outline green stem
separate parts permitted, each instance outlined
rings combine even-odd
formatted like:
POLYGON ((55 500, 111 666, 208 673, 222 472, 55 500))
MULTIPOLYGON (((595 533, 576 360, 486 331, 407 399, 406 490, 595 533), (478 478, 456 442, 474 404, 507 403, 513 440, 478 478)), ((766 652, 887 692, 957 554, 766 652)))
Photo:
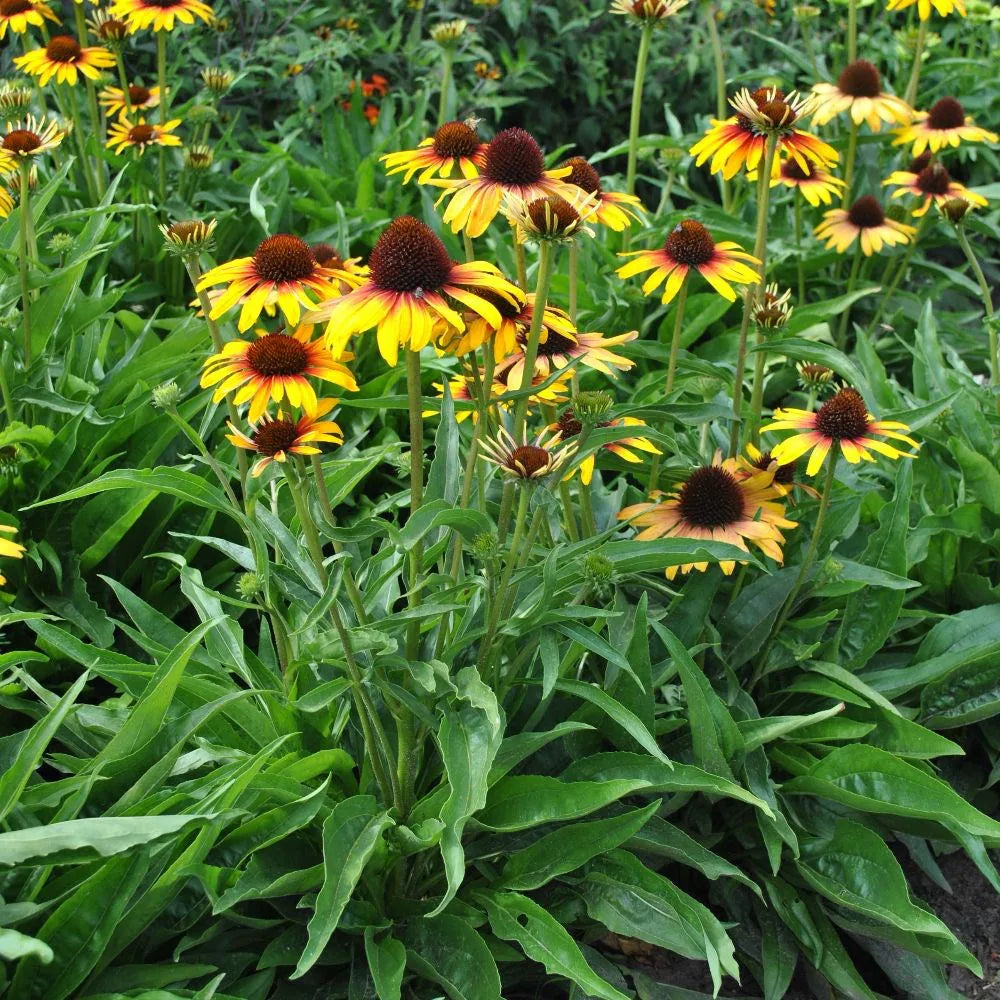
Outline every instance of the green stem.
POLYGON ((828 458, 828 466, 820 499, 814 529, 808 548, 793 586, 783 604, 766 646, 760 657, 749 686, 753 688, 765 669, 768 653, 785 623, 815 558, 831 498, 836 466, 836 455, 832 450, 828 458))
MULTIPOLYGON (((311 455, 311 466, 321 509, 331 526, 335 526, 336 522, 325 479, 320 455, 311 455)), ((348 596, 358 621, 362 625, 367 624, 367 615, 364 608, 363 599, 355 577, 349 563, 345 561, 342 564, 343 577, 348 596)), ((333 546, 335 553, 340 554, 344 552, 344 547, 339 541, 333 540, 333 546)))
POLYGON ((98 199, 96 192, 96 183, 90 170, 90 159, 87 153, 84 136, 86 131, 81 120, 78 104, 74 87, 70 85, 62 85, 66 88, 69 116, 72 120, 75 139, 80 159, 80 167, 88 194, 92 202, 96 203, 98 199))
MULTIPOLYGON (((859 241, 855 248, 854 258, 852 262, 845 293, 845 297, 849 297, 853 291, 856 283, 862 254, 859 241)), ((842 314, 836 338, 836 346, 842 351, 845 346, 851 311, 851 306, 847 305, 842 314)))
POLYGON ((582 476, 579 487, 579 492, 581 508, 581 534, 583 538, 593 537, 596 533, 596 525, 592 505, 590 484, 583 483, 582 476))
POLYGON ((16 412, 9 384, 7 357, 0 357, 0 393, 7 416, 8 424, 14 423, 16 419, 16 412))
POLYGON ((800 191, 796 187, 793 197, 797 276, 798 282, 798 305, 802 308, 806 303, 806 294, 804 268, 802 256, 802 232, 803 228, 802 211, 802 197, 800 191))
POLYGON ((565 481, 560 481, 558 488, 563 509, 563 514, 567 535, 572 542, 578 541, 580 537, 576 522, 572 500, 572 496, 569 487, 569 483, 565 481))
POLYGON ((688 286, 687 276, 685 276, 677 295, 675 310, 675 317, 670 348, 665 390, 667 395, 672 391, 676 374, 677 361, 682 331, 686 302, 688 286))
MULTIPOLYGON (((548 241, 542 241, 539 247, 539 259, 532 320, 526 342, 520 390, 525 391, 532 386, 544 311, 548 296, 552 276, 554 257, 554 244, 548 241)), ((527 394, 518 399, 515 411, 513 436, 519 443, 523 439, 525 419, 529 398, 527 394)))
MULTIPOLYGON (((384 800, 400 807, 402 802, 400 789, 385 762, 391 759, 389 746, 376 711, 364 690, 361 671, 353 649, 350 635, 341 617, 336 599, 330 605, 331 620, 342 644, 367 755, 371 763, 384 800)), ((285 463, 284 470, 298 518, 306 539, 308 550, 324 588, 328 578, 317 530, 302 489, 301 479, 289 463, 285 463)))
POLYGON ((632 91, 626 177, 626 193, 630 195, 634 194, 637 168, 638 139, 640 123, 642 95, 652 36, 655 25, 654 21, 645 21, 642 26, 632 91))
POLYGON ((18 240, 18 254, 22 307, 24 366, 26 371, 32 363, 32 354, 28 260, 27 246, 28 242, 28 230, 31 222, 30 209, 30 187, 29 183, 30 165, 27 157, 23 156, 19 158, 20 181, 20 206, 18 240))
POLYGON ((449 94, 454 56, 454 49, 450 46, 443 48, 441 83, 438 112, 438 127, 448 121, 447 112, 448 94, 449 94))
POLYGON ((471 237, 463 229, 463 238, 464 250, 467 264, 475 259, 473 241, 471 237))
MULTIPOLYGON (((759 261, 760 291, 764 287, 766 271, 768 210, 771 174, 777 143, 777 134, 772 134, 768 138, 764 156, 758 172, 757 207, 757 217, 754 255, 759 261)), ((744 296, 744 307, 739 337, 733 396, 733 421, 730 433, 730 454, 735 455, 738 450, 743 393, 743 383, 746 364, 747 344, 750 322, 757 291, 757 286, 748 283, 744 296)))
POLYGON ((847 208, 851 202, 851 193, 857 148, 858 134, 858 125, 852 120, 849 133, 843 179, 845 183, 842 200, 842 208, 847 208))
MULTIPOLYGON (((421 369, 419 352, 406 349, 406 370, 410 434, 410 488, 411 496, 409 517, 413 517, 422 504, 423 494, 423 439, 421 369)), ((408 588, 408 605, 412 609, 420 605, 418 585, 422 559, 422 545, 417 541, 410 550, 408 588)), ((407 623, 406 653, 409 660, 419 659, 419 647, 420 629, 419 622, 415 619, 407 623)))
MULTIPOLYGON (((725 70, 724 53, 717 22, 715 5, 711 3, 706 3, 703 8, 705 12, 713 55, 717 120, 724 120, 727 116, 726 74, 725 70)), ((722 204, 724 210, 728 211, 731 207, 731 190, 729 182, 722 178, 721 183, 722 204)))
MULTIPOLYGON (((156 34, 157 52, 157 68, 158 84, 160 91, 159 116, 161 125, 166 122, 169 105, 169 97, 167 89, 167 69, 166 42, 167 32, 159 30, 156 34)), ((159 195, 162 208, 166 198, 166 154, 164 146, 159 146, 159 195)))
POLYGON ((848 63, 854 63, 857 59, 857 0, 849 0, 848 9, 848 27, 847 50, 847 59, 848 63))
POLYGON ((569 245, 568 264, 568 309, 571 322, 576 327, 578 312, 578 282, 579 260, 579 246, 575 240, 569 245))
MULTIPOLYGON (((873 318, 866 329, 870 331, 874 330, 900 283, 904 278, 916 247, 927 226, 931 213, 926 213, 921 218, 916 231, 913 237, 908 244, 905 253, 898 263, 886 290, 883 294, 873 318)), ((890 260, 887 270, 897 262, 890 260)))
POLYGON ((913 106, 916 100, 922 65, 923 53, 929 24, 929 20, 921 20, 919 25, 917 38, 915 46, 913 65, 904 98, 907 104, 913 106))
MULTIPOLYGON (((528 481, 519 482, 519 497, 514 530, 500 582, 490 606, 486 633, 479 649, 477 664, 480 674, 483 675, 494 653, 494 641, 499 622, 500 612, 504 604, 507 590, 517 559, 521 538, 523 534, 531 491, 528 481)), ((501 678, 500 673, 500 659, 498 655, 493 662, 492 684, 495 691, 499 690, 501 678)))
POLYGON ((116 46, 115 51, 116 62, 119 80, 123 95, 126 113, 126 117, 131 118, 132 107, 127 76, 123 56, 120 48, 116 46))
MULTIPOLYGON (((991 291, 977 258, 969 242, 963 225, 959 222, 955 227, 957 238, 975 276, 979 285, 987 322, 991 376, 990 383, 995 393, 1000 384, 1000 350, 997 327, 995 322, 991 291)), ((1000 413, 1000 394, 996 399, 997 412, 1000 413)))
POLYGON ((766 341, 762 333, 758 328, 756 342, 755 360, 752 385, 750 411, 749 439, 753 444, 757 445, 759 441, 759 431, 763 401, 764 368, 766 359, 766 352, 761 349, 766 341))
POLYGON ((209 451, 200 435, 174 408, 168 408, 164 411, 188 439, 197 449, 216 476, 235 511, 242 509, 229 482, 229 478, 209 451))
POLYGON ((518 239, 517 231, 512 224, 511 233, 514 244, 515 265, 518 285, 522 289, 526 289, 527 285, 527 272, 526 257, 524 245, 518 239))
MULTIPOLYGON (((205 290, 199 290, 198 285, 202 275, 198 260, 184 257, 184 265, 197 296, 209 331, 215 353, 222 352, 224 344, 216 321, 211 318, 211 303, 205 290)), ((253 514, 247 502, 249 463, 243 449, 235 448, 240 479, 241 489, 247 516, 252 518, 253 514)), ((237 410, 230 397, 227 397, 227 409, 234 426, 239 426, 240 421, 237 410)))

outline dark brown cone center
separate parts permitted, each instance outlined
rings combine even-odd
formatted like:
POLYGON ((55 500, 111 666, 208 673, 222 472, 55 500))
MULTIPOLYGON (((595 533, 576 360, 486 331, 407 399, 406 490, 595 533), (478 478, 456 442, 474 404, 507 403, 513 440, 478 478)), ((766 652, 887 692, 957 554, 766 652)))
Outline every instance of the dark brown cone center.
POLYGON ((0 0, 0 15, 8 17, 27 12, 33 9, 33 3, 29 0, 0 0))
POLYGON ((558 196, 553 195, 543 198, 534 200, 527 205, 527 213, 533 225, 539 232, 556 234, 570 232, 580 222, 580 216, 576 209, 564 199, 558 196))
POLYGON ((75 62, 82 54, 81 47, 77 40, 69 36, 64 35, 52 37, 46 48, 46 54, 52 61, 66 63, 75 62))
POLYGON ((540 148, 536 140, 524 129, 515 127, 500 131, 487 146, 486 159, 483 175, 488 179, 503 185, 527 185, 537 183, 543 176, 544 162, 540 148))
POLYGON ((132 127, 129 133, 129 141, 135 144, 145 144, 150 142, 155 136, 155 128, 147 124, 139 124, 132 127))
POLYGON ((523 311, 523 306, 512 302, 501 294, 491 289, 476 287, 470 291, 478 297, 484 299, 494 306, 504 319, 514 319, 520 316, 523 311))
POLYGON ((285 452, 294 445, 297 437, 297 431, 296 424, 288 420, 266 420, 261 423, 253 434, 252 439, 258 452, 267 456, 273 456, 280 452, 285 452))
POLYGON ((571 339, 552 329, 547 329, 547 336, 544 342, 539 343, 538 348, 538 356, 549 358, 566 354, 577 345, 571 339))
POLYGON ((434 135, 433 148, 437 155, 450 158, 459 157, 470 157, 474 155, 481 145, 480 140, 475 130, 464 123, 459 121, 452 121, 441 126, 434 135))
MULTIPOLYGON (((782 485, 790 485, 793 480, 795 468, 795 463, 790 463, 786 465, 777 466, 773 477, 773 481, 782 485)), ((774 460, 770 450, 761 454, 760 458, 753 464, 759 469, 766 471, 774 460)))
POLYGON ((247 351, 247 359, 250 366, 255 372, 265 376, 285 376, 302 374, 308 366, 308 353, 304 345, 290 335, 279 333, 272 333, 253 342, 247 351))
POLYGON ((706 263, 711 260, 715 252, 715 243, 708 231, 703 225, 693 220, 682 220, 671 232, 664 245, 664 249, 671 258, 681 264, 696 267, 706 263))
POLYGON ((906 171, 908 172, 918 174, 930 165, 932 154, 928 151, 912 160, 906 171))
POLYGON ((963 105, 953 97, 945 97, 936 102, 929 111, 927 121, 928 125, 933 129, 946 130, 958 128, 965 124, 965 115, 963 105))
POLYGON ((843 94, 856 98, 875 98, 881 93, 881 80, 879 71, 871 62, 864 60, 859 60, 848 65, 839 76, 837 82, 837 87, 843 94))
POLYGON ((41 138, 34 132, 23 129, 15 129, 5 135, 2 142, 3 149, 13 153, 29 153, 41 146, 41 138))
POLYGON ((867 195, 854 202, 848 212, 848 219, 855 226, 862 229, 878 227, 884 223, 885 217, 882 207, 873 196, 867 195))
POLYGON ((434 232, 424 223, 410 216, 403 216, 392 221, 379 238, 369 257, 370 277, 378 288, 396 292, 435 292, 445 283, 453 265, 444 245, 434 232))
POLYGON ((582 424, 577 418, 572 408, 566 408, 560 415, 558 419, 558 429, 563 440, 578 435, 582 429, 582 424))
POLYGON ((129 96, 129 100, 132 106, 141 106, 146 104, 151 98, 151 92, 148 88, 138 85, 130 85, 128 89, 129 96))
POLYGON ((782 100, 773 100, 764 104, 760 108, 760 112, 775 126, 786 126, 794 122, 797 116, 791 107, 782 100))
POLYGON ((524 470, 524 476, 529 477, 540 470, 545 468, 549 461, 549 453, 544 449, 535 445, 521 445, 512 451, 509 460, 511 467, 517 471, 524 470))
POLYGON ((309 247, 306 243, 297 237, 283 234, 279 234, 266 239, 258 246, 253 258, 255 270, 262 279, 278 283, 299 281, 309 277, 315 272, 315 262, 309 247))
POLYGON ((319 266, 330 269, 342 269, 344 265, 344 261, 335 247, 327 243, 317 243, 312 246, 312 254, 314 259, 319 266))
POLYGON ((563 178, 564 182, 578 187, 588 193, 599 193, 601 189, 601 177, 585 158, 577 156, 569 159, 562 164, 563 168, 567 167, 571 168, 571 173, 563 178))
POLYGON ((737 480, 732 474, 718 466, 704 466, 695 470, 681 488, 678 497, 678 507, 685 520, 696 526, 704 528, 718 528, 734 524, 743 517, 745 506, 744 495, 737 480))
POLYGON ((924 194, 937 195, 944 195, 949 192, 951 181, 948 171, 940 164, 934 164, 923 169, 917 175, 916 185, 924 194))
POLYGON ((855 389, 846 388, 841 390, 821 407, 816 416, 816 429, 823 435, 834 440, 854 440, 865 435, 869 427, 867 408, 863 399, 855 389))

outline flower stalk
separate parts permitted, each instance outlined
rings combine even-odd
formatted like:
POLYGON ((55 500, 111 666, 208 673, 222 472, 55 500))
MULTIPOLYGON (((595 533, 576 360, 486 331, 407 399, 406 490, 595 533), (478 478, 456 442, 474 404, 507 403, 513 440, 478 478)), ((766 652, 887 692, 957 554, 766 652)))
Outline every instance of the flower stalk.
MULTIPOLYGON (((998 345, 998 333, 994 313, 991 291, 980 264, 970 244, 963 224, 959 222, 955 224, 957 238, 975 276, 979 286, 986 316, 989 344, 990 384, 995 394, 1000 387, 1000 345, 998 345)), ((1000 395, 996 395, 995 401, 997 413, 1000 414, 1000 395)))
POLYGON ((916 100, 922 66, 923 54, 928 30, 929 20, 920 20, 917 37, 914 49, 913 65, 903 100, 912 107, 916 100))
MULTIPOLYGON (((553 243, 542 240, 539 245, 539 259, 532 320, 526 343, 521 383, 519 388, 523 393, 532 386, 545 307, 551 282, 555 252, 553 243)), ((520 441, 523 435, 529 396, 526 392, 516 403, 513 436, 520 441)))
MULTIPOLYGON (((640 123, 642 95, 652 36, 655 25, 651 20, 642 25, 637 57, 631 104, 626 179, 626 193, 630 195, 634 194, 637 168, 638 136, 640 123)), ((627 244, 628 230, 625 239, 627 244)))
POLYGON ((27 157, 21 157, 19 165, 20 175, 20 205, 18 239, 18 256, 22 307, 24 364, 26 371, 32 362, 32 351, 29 278, 28 269, 28 232, 31 224, 30 193, 30 166, 27 157))
MULTIPOLYGON (((766 270, 767 231, 771 171, 778 142, 778 135, 772 132, 768 137, 764 155, 758 169, 757 216, 754 255, 759 261, 760 289, 764 287, 766 270)), ((740 423, 749 329, 753 306, 757 293, 757 286, 748 284, 744 296, 744 308, 739 337, 733 394, 733 421, 730 433, 730 454, 737 454, 740 434, 740 423)))

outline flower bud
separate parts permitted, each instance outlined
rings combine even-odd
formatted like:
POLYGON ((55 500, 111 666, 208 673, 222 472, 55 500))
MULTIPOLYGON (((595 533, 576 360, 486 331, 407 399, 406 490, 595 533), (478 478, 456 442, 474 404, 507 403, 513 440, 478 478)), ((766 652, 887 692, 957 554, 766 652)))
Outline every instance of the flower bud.
POLYGON ((154 406, 160 409, 174 409, 180 400, 182 395, 180 388, 175 381, 170 380, 155 387, 152 391, 152 401, 154 406))

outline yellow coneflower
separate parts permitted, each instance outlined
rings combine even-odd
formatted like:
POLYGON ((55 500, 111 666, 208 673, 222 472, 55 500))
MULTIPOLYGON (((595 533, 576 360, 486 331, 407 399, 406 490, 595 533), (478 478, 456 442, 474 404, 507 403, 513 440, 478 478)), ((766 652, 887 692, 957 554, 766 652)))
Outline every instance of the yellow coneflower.
MULTIPOLYGON (((426 224, 408 215, 395 219, 382 233, 368 258, 369 276, 360 286, 340 298, 322 304, 305 317, 308 322, 327 322, 327 341, 333 354, 338 355, 351 335, 375 327, 381 356, 392 366, 396 363, 400 346, 418 351, 429 343, 442 322, 463 331, 465 322, 447 301, 449 297, 498 327, 501 319, 494 305, 476 292, 479 288, 490 290, 517 302, 523 294, 502 276, 496 266, 480 260, 462 264, 452 261, 441 240, 426 224)), ((345 271, 336 271, 334 277, 346 275, 345 271)))
MULTIPOLYGON (((804 168, 795 159, 790 158, 779 161, 775 158, 770 186, 782 185, 799 191, 810 205, 817 208, 821 203, 829 205, 834 197, 839 197, 846 184, 843 180, 834 176, 818 165, 809 162, 804 168)), ((748 175, 751 180, 756 178, 755 170, 748 175)))
MULTIPOLYGON (((779 564, 783 562, 782 544, 786 541, 780 529, 795 528, 797 524, 785 518, 781 495, 774 485, 772 472, 768 470, 749 473, 732 457, 721 462, 717 454, 712 464, 695 469, 674 493, 667 494, 667 499, 633 505, 625 508, 619 514, 619 519, 629 520, 642 529, 634 538, 639 541, 668 537, 727 543, 749 553, 748 542, 754 544, 779 564)), ((680 573, 707 570, 708 561, 668 567, 665 575, 672 580, 680 573)), ((737 562, 725 560, 718 563, 724 574, 731 575, 737 562)))
POLYGON ((176 21, 183 24, 193 24, 196 17, 207 23, 211 23, 214 18, 213 10, 201 0, 115 0, 111 8, 111 13, 127 20, 132 30, 140 30, 150 28, 154 31, 173 31, 176 21))
MULTIPOLYGON (((500 323, 496 327, 476 313, 464 312, 465 328, 462 332, 448 326, 438 336, 438 346, 446 353, 460 355, 476 349, 492 338, 494 358, 499 361, 517 350, 518 338, 525 336, 530 329, 534 315, 535 293, 524 293, 512 285, 520 295, 515 301, 485 289, 476 289, 476 293, 494 305, 500 316, 500 323)), ((540 337, 543 341, 553 331, 568 337, 575 337, 576 329, 566 312, 547 302, 544 309, 540 337)))
POLYGON ((234 404, 238 406, 249 401, 248 419, 253 423, 260 419, 271 400, 279 404, 286 399, 289 405, 313 412, 317 405, 316 393, 309 380, 313 378, 330 382, 350 391, 357 391, 357 383, 349 370, 333 358, 321 341, 312 339, 313 326, 303 323, 293 333, 256 331, 258 339, 252 342, 236 340, 226 343, 220 353, 211 356, 205 362, 200 384, 203 389, 214 385, 213 402, 218 403, 227 395, 235 391, 234 404))
POLYGON ((834 371, 826 366, 820 364, 805 362, 797 362, 796 367, 799 378, 799 384, 804 390, 812 392, 823 391, 832 386, 835 375, 834 371))
POLYGON ((421 141, 415 149, 384 154, 379 161, 386 163, 386 172, 390 175, 406 171, 402 182, 407 184, 418 171, 417 184, 425 184, 436 176, 448 179, 456 169, 465 178, 475 178, 485 165, 487 144, 480 139, 476 131, 468 122, 452 121, 444 124, 433 135, 421 141))
POLYGON ((935 153, 948 146, 956 148, 963 142, 985 142, 996 143, 1000 138, 997 134, 976 126, 971 117, 966 116, 962 104, 953 97, 944 97, 937 101, 929 111, 918 111, 914 113, 914 120, 908 125, 895 131, 894 145, 912 144, 912 156, 919 156, 926 150, 935 153))
MULTIPOLYGON (((535 372, 545 378, 555 369, 566 368, 575 360, 592 369, 613 377, 616 371, 626 371, 634 366, 635 361, 613 352, 610 348, 636 340, 639 331, 633 330, 607 339, 600 332, 576 333, 570 336, 550 330, 545 340, 538 343, 535 372)), ((499 367, 508 373, 508 380, 514 385, 519 385, 523 374, 527 334, 522 332, 517 335, 517 349, 499 367)))
POLYGON ((903 171, 896 171, 883 181, 883 185, 899 185, 898 189, 890 196, 894 199, 908 194, 916 196, 920 200, 918 205, 912 210, 913 217, 922 217, 929 209, 932 204, 942 206, 951 199, 960 198, 969 204, 984 207, 989 204, 986 198, 968 189, 960 183, 952 179, 943 165, 935 162, 924 167, 917 172, 903 171))
POLYGON ((98 79, 101 69, 115 66, 115 57, 108 50, 98 46, 82 47, 77 39, 68 35, 58 35, 52 37, 46 46, 28 52, 14 59, 14 64, 27 73, 39 78, 39 86, 45 87, 53 77, 57 83, 77 84, 81 75, 90 79, 98 79))
POLYGON ((62 141, 66 134, 65 130, 61 128, 54 122, 28 115, 23 121, 16 121, 8 125, 6 131, 0 139, 0 147, 9 157, 36 156, 56 148, 62 141))
POLYGON ((825 168, 838 161, 839 155, 833 148, 815 136, 795 127, 795 122, 812 112, 813 99, 792 93, 787 95, 774 88, 759 88, 753 92, 745 88, 729 101, 737 114, 722 121, 712 120, 712 127, 689 151, 696 156, 695 165, 699 166, 711 157, 710 173, 722 172, 724 178, 731 179, 744 167, 748 170, 755 170, 764 155, 770 135, 777 135, 777 151, 793 158, 805 169, 810 161, 825 168))
POLYGON ((882 91, 880 72, 870 61, 858 60, 845 67, 835 84, 825 83, 815 84, 812 89, 818 99, 813 118, 814 125, 824 125, 843 111, 848 111, 853 122, 858 125, 865 121, 873 132, 879 132, 883 122, 905 124, 911 120, 914 112, 904 100, 882 91))
POLYGON ((915 228, 888 218, 877 200, 873 196, 867 195, 855 201, 849 209, 833 209, 824 213, 824 220, 813 230, 816 236, 839 253, 846 252, 858 238, 865 257, 882 250, 883 245, 905 244, 915 235, 915 228))
MULTIPOLYGON (((598 451, 605 450, 614 454, 631 464, 641 464, 644 460, 640 453, 662 455, 662 451, 640 432, 603 444, 598 451)), ((557 421, 549 425, 549 429, 558 432, 562 440, 569 441, 578 436, 582 430, 583 425, 571 406, 561 413, 557 421)), ((571 479, 579 469, 583 485, 590 485, 595 467, 597 452, 590 452, 563 479, 571 479)), ((593 425, 600 428, 617 427, 646 428, 645 422, 637 418, 627 416, 599 422, 593 425)))
POLYGON ((519 443, 505 428, 500 427, 496 438, 482 440, 480 458, 499 467, 506 476, 517 479, 534 480, 543 478, 554 472, 566 462, 576 450, 576 443, 561 444, 558 433, 546 437, 543 431, 532 443, 525 439, 519 443))
POLYGON ((890 11, 902 10, 917 3, 919 20, 924 21, 930 19, 932 7, 942 18, 949 15, 956 10, 962 18, 966 16, 966 8, 963 0, 889 0, 886 8, 890 11))
POLYGON ((622 15, 641 24, 663 24, 669 18, 674 16, 688 4, 688 0, 613 0, 610 9, 611 13, 622 15))
POLYGON ((279 410, 276 417, 265 416, 252 428, 249 435, 227 422, 232 433, 225 436, 234 446, 255 452, 262 456, 253 466, 252 475, 257 478, 272 461, 284 463, 290 455, 312 455, 321 453, 322 449, 316 446, 322 443, 343 444, 343 434, 337 423, 320 419, 330 412, 339 401, 335 399, 320 399, 314 410, 306 412, 297 419, 279 410))
MULTIPOLYGON (((11 558, 22 559, 25 551, 25 546, 10 539, 1 536, 5 535, 12 535, 16 533, 18 529, 16 527, 8 525, 0 525, 0 556, 11 558)), ((6 578, 0 573, 0 587, 6 584, 6 578)))
MULTIPOLYGON (((533 392, 528 398, 528 410, 535 406, 556 406, 566 403, 569 397, 571 372, 565 372, 543 387, 549 377, 536 374, 532 381, 533 392)), ((515 405, 513 401, 502 399, 505 395, 520 388, 520 382, 511 382, 509 370, 499 369, 494 372, 490 388, 489 402, 508 412, 515 405)), ((449 379, 449 388, 453 401, 478 402, 474 390, 476 381, 471 374, 460 374, 449 379)), ((474 409, 456 409, 456 422, 462 422, 471 416, 474 422, 478 420, 478 412, 474 409)), ((440 412, 436 409, 424 411, 424 416, 436 416, 440 412)), ((433 383, 439 394, 443 396, 443 384, 433 383)), ((479 382, 483 380, 485 373, 479 368, 479 382)))
POLYGON ((594 237, 594 231, 586 223, 593 215, 596 209, 595 195, 585 195, 580 191, 576 192, 581 196, 572 203, 562 196, 551 194, 528 202, 504 193, 501 210, 515 231, 518 242, 541 242, 572 243, 582 234, 594 237))
POLYGON ((224 282, 228 287, 213 305, 210 318, 217 319, 239 302, 243 303, 238 322, 238 330, 245 331, 256 321, 264 307, 277 304, 289 326, 297 326, 301 316, 301 306, 312 309, 316 303, 309 293, 314 293, 320 300, 338 293, 341 281, 352 283, 352 277, 345 271, 328 270, 317 263, 308 245, 298 237, 279 233, 262 241, 250 257, 239 258, 211 269, 200 279, 198 291, 224 282))
POLYGON ((674 298, 691 269, 697 270, 719 294, 729 301, 735 301, 736 294, 729 282, 744 284, 759 282, 759 275, 752 265, 759 266, 759 260, 732 242, 716 243, 707 229, 699 221, 683 220, 674 229, 659 250, 635 251, 618 256, 634 256, 633 260, 618 269, 616 273, 623 279, 650 270, 654 271, 643 283, 643 294, 650 295, 666 280, 662 301, 666 305, 674 298))
POLYGON ((0 185, 0 218, 6 219, 10 214, 14 206, 13 200, 7 189, 0 185))
POLYGON ((773 487, 782 496, 787 496, 795 489, 799 489, 815 499, 819 497, 819 492, 807 484, 795 481, 796 462, 792 462, 784 465, 779 465, 771 452, 761 452, 753 443, 746 443, 746 456, 740 456, 738 460, 740 465, 751 475, 761 471, 770 471, 773 475, 773 487))
POLYGON ((815 412, 792 408, 775 410, 773 422, 763 427, 761 431, 794 430, 800 432, 771 448, 771 456, 781 465, 790 464, 811 450, 806 475, 814 476, 819 472, 827 455, 834 446, 838 446, 845 459, 853 465, 863 460, 874 461, 871 450, 893 459, 904 457, 913 458, 914 454, 903 452, 880 438, 902 441, 916 450, 920 446, 903 432, 910 430, 906 424, 895 421, 877 421, 868 410, 863 398, 856 390, 846 387, 841 389, 815 412))
POLYGON ((362 258, 358 257, 343 258, 335 247, 328 243, 322 242, 311 245, 311 249, 314 259, 319 266, 331 271, 344 271, 350 276, 350 280, 342 279, 334 279, 340 293, 343 294, 355 287, 368 275, 368 267, 362 263, 362 258))
POLYGON ((123 113, 117 121, 110 125, 106 147, 112 149, 119 154, 132 147, 141 155, 149 146, 178 147, 182 145, 181 139, 172 133, 182 123, 179 118, 160 124, 150 124, 141 116, 134 125, 123 113))
POLYGON ((778 283, 768 283, 757 297, 752 308, 751 317, 754 324, 761 329, 772 331, 783 327, 787 322, 794 308, 790 305, 791 293, 791 288, 780 293, 778 283))
POLYGON ((473 238, 482 234, 500 211, 504 193, 529 202, 554 194, 572 200, 575 190, 561 180, 570 173, 570 169, 545 170, 541 150, 534 138, 522 128, 503 129, 487 145, 483 167, 477 177, 452 180, 436 180, 434 184, 445 188, 437 203, 450 198, 442 219, 456 233, 463 231, 473 238))
POLYGON ((24 34, 28 29, 29 25, 40 28, 44 27, 44 19, 57 23, 59 19, 47 4, 38 0, 0 0, 0 39, 4 38, 8 29, 17 34, 24 34))
POLYGON ((128 112, 130 108, 135 111, 144 111, 158 106, 160 102, 160 92, 159 87, 147 87, 132 84, 128 86, 128 101, 122 88, 108 86, 98 94, 99 103, 105 108, 108 117, 124 112, 128 112))
POLYGON ((637 196, 603 190, 601 176, 584 157, 577 156, 562 162, 561 169, 569 168, 570 172, 563 179, 564 183, 579 188, 586 194, 594 197, 595 207, 591 220, 619 232, 624 231, 634 221, 642 223, 642 203, 637 196))

